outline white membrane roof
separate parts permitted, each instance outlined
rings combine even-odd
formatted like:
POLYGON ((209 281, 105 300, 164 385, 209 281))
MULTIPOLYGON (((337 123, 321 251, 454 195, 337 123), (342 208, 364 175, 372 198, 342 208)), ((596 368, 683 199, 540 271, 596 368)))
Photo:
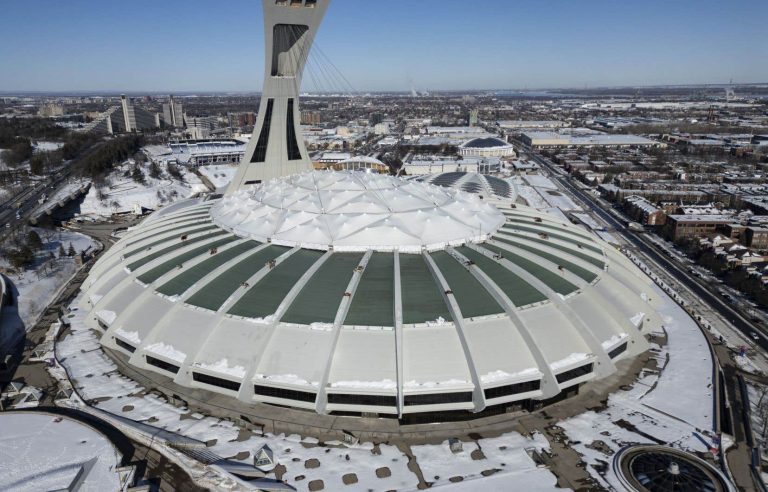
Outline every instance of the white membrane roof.
POLYGON ((276 179, 238 191, 213 207, 211 215, 216 224, 240 236, 274 244, 324 250, 332 248, 337 251, 363 251, 368 250, 412 252, 440 249, 447 246, 483 241, 503 225, 506 219, 498 209, 469 193, 389 176, 348 171, 315 171, 276 179))

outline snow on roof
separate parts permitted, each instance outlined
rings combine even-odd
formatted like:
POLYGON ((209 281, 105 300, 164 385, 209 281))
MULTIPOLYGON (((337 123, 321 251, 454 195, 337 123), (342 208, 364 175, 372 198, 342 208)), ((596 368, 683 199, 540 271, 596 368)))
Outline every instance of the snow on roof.
POLYGON ((424 249, 437 249, 450 245, 482 240, 504 225, 504 216, 493 206, 483 202, 475 195, 411 180, 405 180, 389 176, 342 171, 338 172, 315 171, 281 178, 239 192, 225 198, 212 209, 212 217, 218 225, 239 235, 274 244, 325 250, 332 246, 337 251, 393 250, 418 252, 424 249))

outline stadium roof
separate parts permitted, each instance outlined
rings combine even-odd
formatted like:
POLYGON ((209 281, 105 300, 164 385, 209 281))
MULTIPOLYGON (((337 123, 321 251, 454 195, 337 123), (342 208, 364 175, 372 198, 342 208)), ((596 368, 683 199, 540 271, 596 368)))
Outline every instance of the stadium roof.
POLYGON ((654 310, 650 284, 623 255, 581 227, 506 200, 490 206, 469 195, 428 184, 350 172, 317 172, 276 180, 283 185, 275 190, 268 183, 227 199, 181 204, 155 214, 130 232, 97 262, 84 286, 83 308, 88 308, 94 328, 105 330, 103 345, 124 355, 135 368, 171 377, 181 386, 205 389, 252 403, 273 403, 323 412, 354 411, 399 414, 441 410, 480 410, 514 400, 549 398, 572 385, 613 373, 615 360, 639 353, 648 347, 642 334, 662 325, 654 310), (421 212, 453 235, 461 220, 433 218, 432 213, 459 214, 462 207, 492 208, 491 219, 501 218, 481 240, 477 235, 434 250, 420 249, 410 252, 376 250, 375 245, 390 244, 428 219, 381 229, 370 235, 347 234, 370 247, 347 251, 327 246, 307 229, 294 238, 301 244, 278 245, 274 239, 321 216, 348 214, 346 218, 328 222, 331 235, 353 223, 349 230, 360 230, 356 213, 383 216, 417 213, 425 202, 434 210, 421 212), (277 216, 286 226, 272 226, 262 240, 258 224, 277 216), (239 208, 266 209, 271 213, 252 217, 239 208))
POLYGON ((463 144, 462 147, 469 148, 489 148, 506 147, 510 147, 513 145, 499 138, 491 137, 486 138, 476 138, 469 141, 463 144))
POLYGON ((345 171, 339 172, 316 171, 273 180, 257 188, 241 190, 225 198, 211 210, 215 224, 240 236, 271 244, 341 251, 364 251, 371 249, 388 251, 415 252, 442 248, 448 245, 483 240, 498 229, 505 222, 502 214, 493 206, 483 202, 476 196, 456 190, 442 188, 413 181, 406 181, 390 176, 345 171))

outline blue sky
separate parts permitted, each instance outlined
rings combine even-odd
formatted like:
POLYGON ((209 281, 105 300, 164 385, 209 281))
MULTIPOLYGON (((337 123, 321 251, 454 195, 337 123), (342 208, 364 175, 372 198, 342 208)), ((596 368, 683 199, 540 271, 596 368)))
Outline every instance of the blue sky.
MULTIPOLYGON (((703 83, 768 82, 768 0, 333 0, 316 43, 356 90, 391 90, 502 89, 703 83)), ((134 0, 127 2, 108 0, 0 0, 0 91, 258 91, 261 86, 263 50, 261 0, 134 0)), ((313 90, 312 77, 306 76, 303 88, 313 90)), ((321 71, 314 67, 315 80, 323 80, 321 71)))

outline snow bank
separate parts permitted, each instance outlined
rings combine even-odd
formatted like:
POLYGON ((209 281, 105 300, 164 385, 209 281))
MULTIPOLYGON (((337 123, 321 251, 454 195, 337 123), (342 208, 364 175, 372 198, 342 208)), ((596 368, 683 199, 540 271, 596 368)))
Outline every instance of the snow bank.
POLYGON ((186 358, 186 354, 176 349, 171 345, 160 342, 146 346, 145 350, 172 360, 183 363, 186 358))
POLYGON ((138 332, 132 331, 127 331, 120 328, 115 330, 115 334, 125 339, 126 340, 131 342, 138 346, 141 342, 141 340, 138 332))
POLYGON ((335 388, 354 389, 364 389, 387 390, 395 389, 397 386, 396 382, 388 379, 380 381, 340 381, 332 383, 331 387, 335 388))
POLYGON ((607 351, 614 347, 627 338, 628 335, 625 333, 620 333, 622 334, 615 335, 606 341, 602 342, 602 348, 607 351))
POLYGON ((319 386, 319 382, 310 382, 296 375, 292 374, 276 375, 272 375, 256 374, 253 379, 262 379, 270 381, 276 383, 288 384, 300 386, 319 386))
POLYGON ((106 310, 96 311, 95 315, 101 319, 101 320, 110 325, 114 322, 118 315, 113 311, 106 310))
POLYGON ((511 374, 501 370, 494 371, 480 376, 480 381, 483 383, 492 383, 496 382, 516 380, 540 377, 542 373, 536 368, 529 368, 512 374, 511 374))
POLYGON ((241 379, 245 377, 246 371, 243 366, 230 366, 229 361, 225 358, 211 364, 197 362, 193 365, 202 369, 232 376, 236 378, 241 379))
POLYGON ((549 364, 551 368, 554 371, 577 364, 588 359, 589 355, 584 353, 572 353, 567 357, 558 361, 549 364))

